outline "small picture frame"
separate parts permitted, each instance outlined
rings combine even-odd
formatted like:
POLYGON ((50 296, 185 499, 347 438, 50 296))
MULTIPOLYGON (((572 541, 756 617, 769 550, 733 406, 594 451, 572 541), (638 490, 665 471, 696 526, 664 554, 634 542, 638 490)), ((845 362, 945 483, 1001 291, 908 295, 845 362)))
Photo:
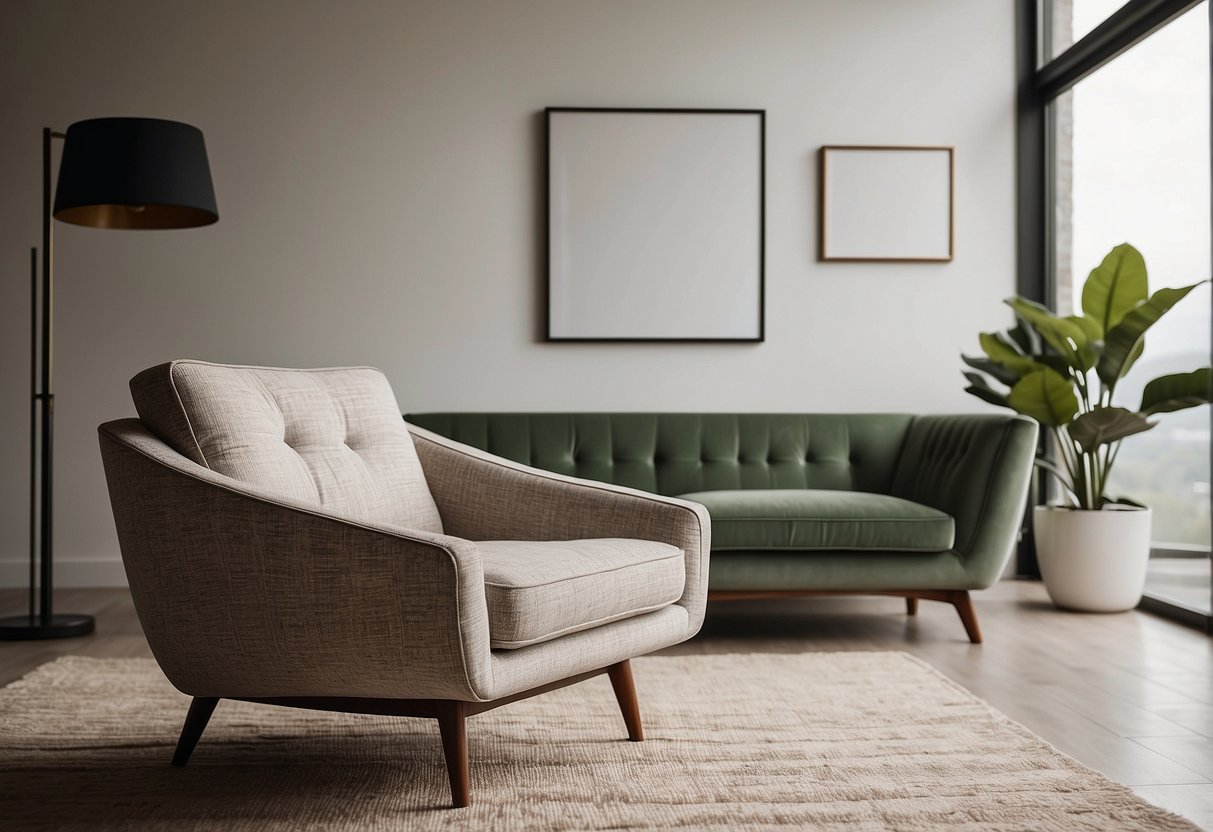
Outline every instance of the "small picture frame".
POLYGON ((954 257, 955 175, 955 150, 948 146, 877 146, 835 145, 820 148, 819 260, 830 262, 949 262, 954 257))

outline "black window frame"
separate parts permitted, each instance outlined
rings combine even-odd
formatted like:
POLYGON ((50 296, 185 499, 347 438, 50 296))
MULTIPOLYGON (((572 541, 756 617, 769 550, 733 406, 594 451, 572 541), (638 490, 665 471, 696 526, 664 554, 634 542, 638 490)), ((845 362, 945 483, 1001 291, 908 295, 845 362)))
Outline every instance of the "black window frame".
MULTIPOLYGON (((1129 0, 1096 28, 1056 56, 1047 56, 1045 48, 1051 28, 1051 0, 1016 0, 1017 159, 1017 265, 1017 293, 1053 308, 1055 304, 1054 194, 1054 139, 1049 104, 1087 77, 1180 16, 1196 8, 1203 0, 1129 0)), ((1147 595, 1140 607, 1213 632, 1213 614, 1147 595)), ((1017 555, 1017 573, 1023 576, 1039 576, 1030 524, 1026 519, 1017 555)), ((1045 491, 1040 475, 1034 477, 1029 505, 1036 505, 1045 491)), ((1213 0, 1209 1, 1209 26, 1213 36, 1213 0)), ((1213 407, 1209 421, 1213 430, 1213 407)), ((1213 46, 1209 62, 1213 68, 1213 46)), ((1213 142, 1209 152, 1213 161, 1213 142)))

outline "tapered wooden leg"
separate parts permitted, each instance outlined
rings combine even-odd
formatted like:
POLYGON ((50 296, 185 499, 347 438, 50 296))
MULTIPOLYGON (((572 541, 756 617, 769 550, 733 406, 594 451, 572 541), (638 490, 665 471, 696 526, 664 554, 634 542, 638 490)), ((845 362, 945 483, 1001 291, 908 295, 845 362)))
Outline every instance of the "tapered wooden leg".
POLYGON ((219 698, 211 698, 195 697, 192 701, 187 714, 172 761, 172 765, 180 767, 186 765, 197 743, 205 729, 219 701, 219 698))
POLYGON ((448 772, 453 804, 454 808, 462 808, 471 805, 469 765, 466 729, 466 716, 463 701, 445 700, 436 703, 437 715, 448 772))
POLYGON ((956 609, 966 630, 971 643, 978 644, 982 643, 982 637, 976 614, 968 591, 956 591, 951 594, 950 600, 956 609))
POLYGON ((906 611, 908 616, 915 616, 918 611, 918 598, 914 596, 908 596, 905 598, 906 606, 906 611))
POLYGON ((608 668, 608 674, 627 728, 630 740, 636 742, 643 741, 644 737, 639 707, 634 685, 633 677, 629 661, 625 660, 608 668))

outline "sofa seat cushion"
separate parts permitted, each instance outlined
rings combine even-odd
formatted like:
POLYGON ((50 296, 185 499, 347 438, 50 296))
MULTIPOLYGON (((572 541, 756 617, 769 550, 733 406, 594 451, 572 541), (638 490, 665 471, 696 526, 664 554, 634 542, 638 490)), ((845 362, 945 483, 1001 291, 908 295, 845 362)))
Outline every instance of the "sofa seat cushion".
POLYGON ((954 543, 954 522, 951 516, 939 510, 907 500, 881 494, 836 490, 798 489, 779 490, 750 489, 696 492, 680 495, 684 499, 704 504, 712 518, 712 550, 757 550, 942 552, 951 549, 954 543))
POLYGON ((682 550, 660 542, 626 539, 591 539, 564 541, 478 541, 482 560, 492 649, 515 649, 649 612, 670 605, 683 596, 685 572, 682 550))

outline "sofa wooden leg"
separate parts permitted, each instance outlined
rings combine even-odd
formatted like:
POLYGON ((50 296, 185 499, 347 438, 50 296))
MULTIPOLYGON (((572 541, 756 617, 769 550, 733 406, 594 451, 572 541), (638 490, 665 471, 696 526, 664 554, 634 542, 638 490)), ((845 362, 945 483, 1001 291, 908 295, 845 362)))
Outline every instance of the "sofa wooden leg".
POLYGON ((949 600, 956 609, 966 630, 971 643, 978 644, 982 643, 982 637, 976 614, 968 591, 953 591, 949 600))
POLYGON ((218 698, 195 697, 191 703, 172 760, 172 765, 179 767, 186 765, 197 743, 205 729, 219 701, 218 698))
POLYGON ((440 700, 435 703, 436 715, 439 725, 448 773, 453 805, 456 809, 471 805, 469 766, 464 702, 452 700, 440 700))
POLYGON ((908 616, 915 616, 918 611, 918 598, 915 596, 908 596, 905 598, 906 606, 906 612, 908 616))
POLYGON ((635 689, 633 677, 629 660, 608 667, 608 674, 627 728, 630 741, 636 742, 643 741, 644 737, 639 707, 635 689))

